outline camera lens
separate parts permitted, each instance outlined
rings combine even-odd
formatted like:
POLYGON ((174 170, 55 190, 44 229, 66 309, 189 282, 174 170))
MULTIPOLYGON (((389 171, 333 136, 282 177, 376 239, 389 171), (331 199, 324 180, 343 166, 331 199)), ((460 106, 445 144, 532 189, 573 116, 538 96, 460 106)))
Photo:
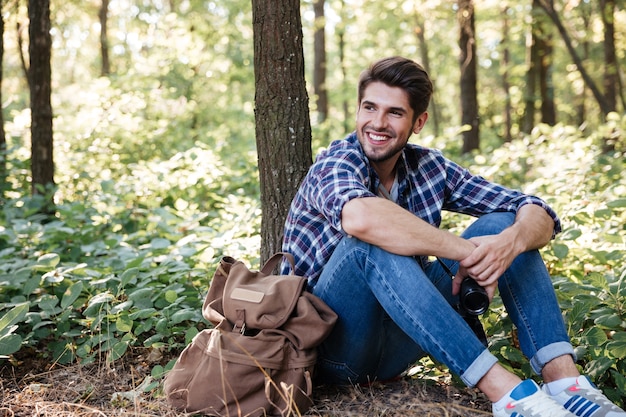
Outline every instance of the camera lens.
POLYGON ((489 298, 484 288, 479 285, 476 281, 469 277, 467 277, 462 281, 460 295, 460 302, 461 306, 468 314, 477 315, 483 314, 487 309, 489 305, 489 298))

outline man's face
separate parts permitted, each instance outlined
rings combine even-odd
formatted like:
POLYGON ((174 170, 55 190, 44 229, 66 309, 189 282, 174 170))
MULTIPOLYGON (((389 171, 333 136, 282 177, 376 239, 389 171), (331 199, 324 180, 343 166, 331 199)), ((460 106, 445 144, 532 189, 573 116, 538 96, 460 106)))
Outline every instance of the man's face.
POLYGON ((421 114, 413 124, 413 111, 409 104, 407 93, 399 87, 391 87, 381 82, 374 82, 366 87, 357 111, 356 131, 358 139, 368 159, 373 163, 392 162, 394 166, 397 159, 412 133, 418 133, 426 122, 427 113, 421 114))

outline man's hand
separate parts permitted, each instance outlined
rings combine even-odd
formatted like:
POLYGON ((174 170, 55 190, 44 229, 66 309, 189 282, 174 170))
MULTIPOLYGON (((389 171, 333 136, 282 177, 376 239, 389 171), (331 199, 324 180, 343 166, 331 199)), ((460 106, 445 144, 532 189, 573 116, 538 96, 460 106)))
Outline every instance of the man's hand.
POLYGON ((515 246, 511 240, 507 229, 500 234, 475 237, 469 240, 477 246, 470 255, 464 259, 460 261, 460 267, 453 282, 453 294, 457 294, 460 288, 461 283, 464 277, 469 276, 477 281, 486 290, 490 300, 492 300, 496 290, 499 277, 506 271, 513 261, 521 252, 515 246))
POLYGON ((476 246, 470 255, 461 260, 459 269, 453 282, 453 294, 458 294, 463 277, 469 276, 476 280, 487 292, 491 301, 496 289, 499 277, 505 272, 518 255, 529 250, 540 248, 550 241, 554 226, 554 222, 544 209, 536 205, 529 204, 521 207, 516 216, 515 223, 496 235, 489 235, 476 237, 468 239, 476 246))

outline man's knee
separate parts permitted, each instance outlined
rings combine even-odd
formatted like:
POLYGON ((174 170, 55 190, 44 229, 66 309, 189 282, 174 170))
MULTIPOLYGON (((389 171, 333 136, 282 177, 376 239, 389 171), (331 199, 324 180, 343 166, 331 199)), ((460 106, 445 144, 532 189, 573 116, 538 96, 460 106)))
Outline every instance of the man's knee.
POLYGON ((462 233, 461 237, 468 238, 478 236, 491 235, 498 234, 513 224, 515 220, 515 213, 509 212, 494 212, 482 216, 475 221, 462 233))

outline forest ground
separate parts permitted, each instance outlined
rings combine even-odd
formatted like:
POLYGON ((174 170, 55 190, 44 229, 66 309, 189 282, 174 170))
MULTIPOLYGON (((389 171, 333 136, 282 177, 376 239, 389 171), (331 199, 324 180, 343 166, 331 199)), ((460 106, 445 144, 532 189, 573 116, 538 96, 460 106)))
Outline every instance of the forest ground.
MULTIPOLYGON (((151 361, 141 355, 117 361, 109 367, 102 363, 89 365, 53 366, 41 360, 23 358, 17 368, 6 362, 0 366, 2 396, 0 400, 0 417, 97 417, 147 417, 151 416, 180 417, 188 415, 171 409, 163 397, 141 392, 141 383, 150 378, 151 361)), ((491 415, 489 401, 476 390, 461 389, 447 383, 427 381, 407 377, 388 383, 375 383, 368 386, 340 387, 318 387, 314 394, 314 405, 305 416, 409 416, 432 417, 478 417, 491 415)))

